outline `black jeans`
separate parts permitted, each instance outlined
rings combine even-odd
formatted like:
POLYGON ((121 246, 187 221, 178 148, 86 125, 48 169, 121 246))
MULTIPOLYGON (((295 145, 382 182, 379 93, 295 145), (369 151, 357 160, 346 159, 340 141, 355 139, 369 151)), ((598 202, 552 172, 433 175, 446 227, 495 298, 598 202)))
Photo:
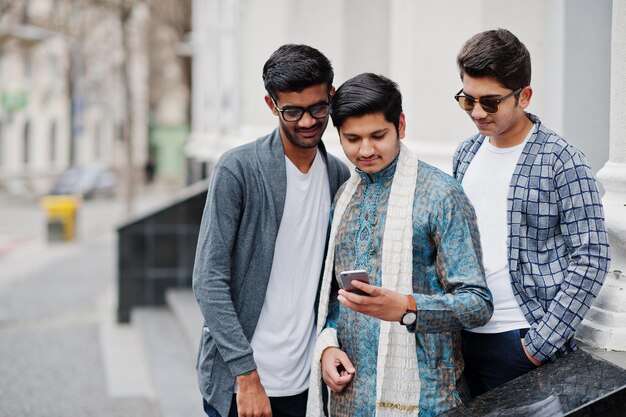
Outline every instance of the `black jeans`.
MULTIPOLYGON (((306 413, 306 407, 308 395, 308 390, 300 394, 292 396, 282 397, 269 397, 273 417, 305 417, 306 413)), ((203 399, 204 410, 208 417, 221 417, 217 411, 203 399)), ((228 417, 238 417, 236 395, 233 395, 231 406, 228 417)))
POLYGON ((462 351, 465 362, 465 377, 472 398, 495 388, 528 372, 537 367, 527 358, 520 341, 525 335, 528 329, 520 329, 501 333, 489 334, 477 333, 462 331, 462 351))

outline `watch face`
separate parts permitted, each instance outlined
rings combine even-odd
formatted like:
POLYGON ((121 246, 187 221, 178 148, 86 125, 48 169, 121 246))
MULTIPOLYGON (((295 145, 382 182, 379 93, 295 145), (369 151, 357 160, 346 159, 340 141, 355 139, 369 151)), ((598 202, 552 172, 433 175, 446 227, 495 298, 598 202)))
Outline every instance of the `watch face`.
POLYGON ((405 325, 411 325, 415 322, 417 318, 416 313, 412 312, 407 312, 402 318, 402 323, 405 325))

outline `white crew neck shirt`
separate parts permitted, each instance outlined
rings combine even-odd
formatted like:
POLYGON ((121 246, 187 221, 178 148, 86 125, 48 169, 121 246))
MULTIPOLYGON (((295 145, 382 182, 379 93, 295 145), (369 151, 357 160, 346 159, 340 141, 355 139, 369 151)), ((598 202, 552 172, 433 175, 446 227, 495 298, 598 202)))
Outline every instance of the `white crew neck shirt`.
POLYGON ((331 201, 328 175, 324 159, 319 150, 308 173, 302 173, 286 156, 287 189, 284 209, 276 241, 272 268, 264 303, 251 344, 261 382, 268 396, 277 397, 297 395, 307 390, 313 349, 316 340, 315 329, 315 303, 323 261, 331 201))
POLYGON ((525 145, 536 128, 532 127, 522 144, 506 148, 497 148, 490 143, 490 138, 486 138, 472 160, 463 178, 462 183, 465 192, 475 209, 483 254, 483 262, 488 286, 493 295, 494 309, 493 316, 486 325, 468 331, 478 333, 497 333, 530 327, 514 295, 508 267, 508 245, 507 200, 512 176, 525 145))

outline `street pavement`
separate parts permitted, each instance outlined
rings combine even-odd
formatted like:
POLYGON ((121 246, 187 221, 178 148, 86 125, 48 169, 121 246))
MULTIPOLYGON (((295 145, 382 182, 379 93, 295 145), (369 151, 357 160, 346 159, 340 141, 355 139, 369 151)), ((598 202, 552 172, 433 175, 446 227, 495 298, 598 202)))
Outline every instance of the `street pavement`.
MULTIPOLYGON (((0 203, 0 417, 28 416, 160 417, 161 413, 154 391, 139 337, 130 325, 115 324, 116 258, 116 226, 126 218, 121 202, 114 200, 95 200, 83 202, 78 215, 77 238, 70 242, 47 243, 45 214, 37 201, 2 197, 0 203)), ((137 214, 156 207, 174 193, 170 189, 151 188, 143 191, 137 198, 137 214)))

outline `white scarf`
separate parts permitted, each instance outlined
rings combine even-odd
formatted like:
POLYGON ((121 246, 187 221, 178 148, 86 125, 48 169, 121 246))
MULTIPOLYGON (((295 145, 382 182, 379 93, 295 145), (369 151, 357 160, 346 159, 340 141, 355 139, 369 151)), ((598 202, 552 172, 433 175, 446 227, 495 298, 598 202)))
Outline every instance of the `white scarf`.
MULTIPOLYGON (((412 294, 412 270, 413 264, 412 237, 413 233, 412 214, 417 175, 417 157, 402 143, 400 153, 391 187, 382 245, 382 287, 404 294, 412 294)), ((380 321, 377 367, 376 396, 376 417, 419 416, 420 385, 419 372, 417 360, 415 335, 407 331, 405 327, 396 322, 380 321)), ((321 394, 321 356, 324 349, 331 346, 338 347, 336 330, 331 328, 323 329, 328 312, 331 282, 333 274, 336 234, 343 215, 361 179, 359 173, 353 172, 337 202, 332 222, 321 290, 317 322, 318 339, 314 350, 306 417, 316 417, 323 416, 321 394)))

